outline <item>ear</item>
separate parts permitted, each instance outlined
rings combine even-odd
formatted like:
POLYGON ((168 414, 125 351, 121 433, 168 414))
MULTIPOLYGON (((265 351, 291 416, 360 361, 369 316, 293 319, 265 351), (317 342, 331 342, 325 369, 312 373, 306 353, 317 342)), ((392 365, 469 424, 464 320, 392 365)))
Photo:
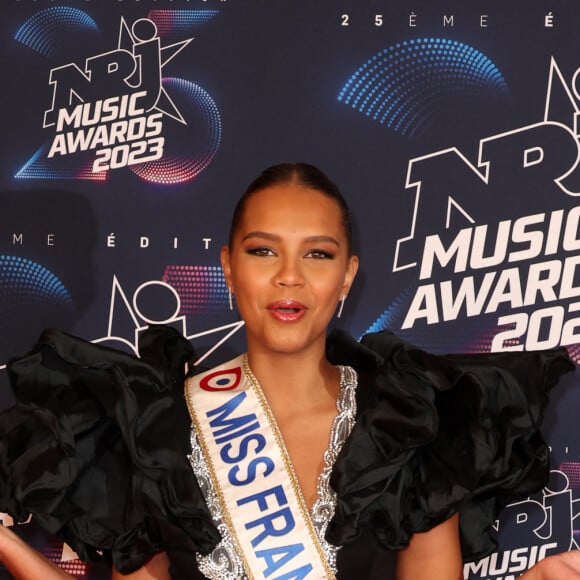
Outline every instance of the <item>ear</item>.
POLYGON ((347 296, 353 283, 357 273, 359 266, 359 261, 358 256, 352 255, 348 261, 344 282, 343 284, 341 296, 347 296))
POLYGON ((221 248, 220 255, 220 261, 224 275, 227 287, 232 290, 232 287, 230 258, 229 246, 225 245, 221 248))

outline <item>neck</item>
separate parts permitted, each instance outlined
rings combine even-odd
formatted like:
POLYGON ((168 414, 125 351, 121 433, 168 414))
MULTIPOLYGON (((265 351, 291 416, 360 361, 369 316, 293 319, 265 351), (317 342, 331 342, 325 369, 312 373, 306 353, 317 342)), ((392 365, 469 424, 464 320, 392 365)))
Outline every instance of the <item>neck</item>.
POLYGON ((300 406, 315 405, 330 395, 335 401, 338 390, 338 373, 335 367, 328 362, 324 354, 324 348, 316 348, 307 352, 295 353, 279 353, 265 352, 254 349, 248 349, 248 362, 271 406, 290 409, 300 406))

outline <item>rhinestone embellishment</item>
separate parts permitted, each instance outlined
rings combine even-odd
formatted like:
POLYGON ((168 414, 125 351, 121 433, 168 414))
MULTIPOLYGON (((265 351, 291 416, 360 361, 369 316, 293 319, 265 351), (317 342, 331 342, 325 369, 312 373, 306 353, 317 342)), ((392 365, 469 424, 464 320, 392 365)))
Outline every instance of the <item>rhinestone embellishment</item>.
MULTIPOLYGON (((336 494, 330 486, 330 477, 334 464, 343 445, 355 424, 357 375, 351 367, 339 366, 340 382, 340 390, 337 402, 337 413, 331 426, 329 446, 324 454, 324 465, 317 482, 317 498, 310 511, 310 515, 317 535, 330 568, 336 574, 336 562, 338 547, 327 542, 325 536, 328 525, 334 515, 336 506, 336 494)), ((217 493, 214 487, 210 472, 192 424, 191 433, 191 444, 192 452, 188 458, 216 526, 221 536, 221 540, 209 555, 195 554, 199 570, 210 580, 247 580, 242 561, 236 550, 229 529, 225 524, 217 493)))

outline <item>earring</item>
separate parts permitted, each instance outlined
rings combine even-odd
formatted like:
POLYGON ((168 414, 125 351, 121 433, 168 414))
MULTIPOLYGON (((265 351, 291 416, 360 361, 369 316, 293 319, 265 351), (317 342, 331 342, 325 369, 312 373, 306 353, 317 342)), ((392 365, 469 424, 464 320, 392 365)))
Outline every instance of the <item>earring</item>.
POLYGON ((234 310, 232 296, 232 292, 230 287, 228 287, 228 294, 229 310, 232 311, 234 310))
POLYGON ((346 299, 346 295, 343 295, 340 300, 339 307, 337 314, 337 318, 340 318, 342 314, 344 306, 345 301, 346 299))

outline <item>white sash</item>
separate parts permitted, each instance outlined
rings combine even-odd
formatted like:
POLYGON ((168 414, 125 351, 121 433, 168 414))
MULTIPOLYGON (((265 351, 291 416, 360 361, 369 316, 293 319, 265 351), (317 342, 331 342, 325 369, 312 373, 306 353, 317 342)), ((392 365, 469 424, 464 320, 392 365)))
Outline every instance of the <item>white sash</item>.
POLYGON ((329 567, 310 517, 285 445, 260 386, 248 367, 246 357, 242 355, 231 361, 199 375, 186 379, 185 390, 189 411, 222 508, 223 515, 239 554, 243 560, 246 573, 249 579, 286 580, 309 580, 332 579, 334 575, 329 567))

